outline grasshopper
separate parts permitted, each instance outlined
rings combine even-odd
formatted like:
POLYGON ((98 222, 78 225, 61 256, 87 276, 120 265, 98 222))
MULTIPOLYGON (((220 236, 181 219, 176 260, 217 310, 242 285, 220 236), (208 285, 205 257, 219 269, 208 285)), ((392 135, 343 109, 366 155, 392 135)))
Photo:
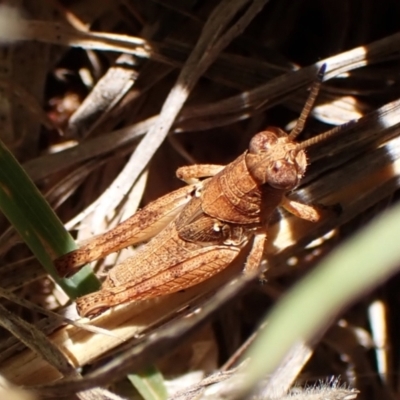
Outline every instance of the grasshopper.
POLYGON ((250 142, 249 149, 228 165, 197 165, 182 167, 177 170, 177 176, 189 185, 168 194, 149 204, 113 229, 92 239, 82 247, 55 260, 55 266, 61 276, 67 276, 83 265, 134 244, 149 241, 138 249, 134 255, 111 269, 100 290, 77 299, 77 308, 81 316, 93 316, 110 307, 131 301, 147 299, 180 291, 206 280, 224 269, 234 260, 249 241, 254 240, 244 267, 244 273, 257 275, 262 258, 269 219, 279 205, 298 217, 311 221, 318 221, 321 215, 317 208, 288 199, 285 195, 297 186, 305 173, 307 164, 305 149, 312 144, 317 143, 324 134, 300 143, 294 141, 304 127, 305 121, 313 105, 321 84, 325 68, 323 65, 311 89, 309 97, 294 129, 288 134, 277 127, 270 127, 254 136, 250 142))

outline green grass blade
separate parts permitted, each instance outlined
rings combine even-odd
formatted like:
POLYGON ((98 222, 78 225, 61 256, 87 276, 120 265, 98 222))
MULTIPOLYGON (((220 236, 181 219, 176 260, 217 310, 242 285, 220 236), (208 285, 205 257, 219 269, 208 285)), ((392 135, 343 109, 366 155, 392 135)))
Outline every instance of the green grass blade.
POLYGON ((168 398, 167 390, 164 384, 164 380, 162 374, 154 367, 149 367, 148 369, 140 373, 136 374, 129 374, 128 378, 138 391, 145 400, 164 400, 168 398))
POLYGON ((73 298, 97 289, 99 285, 98 281, 88 266, 70 279, 60 279, 55 270, 51 260, 77 248, 75 242, 32 181, 5 145, 0 140, 0 209, 14 227, 45 269, 72 299, 73 298))

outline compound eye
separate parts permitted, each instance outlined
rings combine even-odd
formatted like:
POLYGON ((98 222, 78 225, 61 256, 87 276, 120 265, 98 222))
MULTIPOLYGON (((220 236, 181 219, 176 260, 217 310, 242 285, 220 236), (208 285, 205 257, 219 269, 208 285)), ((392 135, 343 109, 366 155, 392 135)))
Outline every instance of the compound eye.
POLYGON ((298 183, 298 175, 296 167, 291 163, 285 160, 278 160, 271 164, 268 170, 268 179, 267 183, 271 186, 277 189, 283 189, 288 190, 292 189, 296 187, 298 183))
POLYGON ((278 136, 271 130, 263 131, 257 134, 251 139, 249 147, 249 153, 253 154, 257 154, 261 152, 265 152, 269 150, 275 146, 278 140, 278 136))

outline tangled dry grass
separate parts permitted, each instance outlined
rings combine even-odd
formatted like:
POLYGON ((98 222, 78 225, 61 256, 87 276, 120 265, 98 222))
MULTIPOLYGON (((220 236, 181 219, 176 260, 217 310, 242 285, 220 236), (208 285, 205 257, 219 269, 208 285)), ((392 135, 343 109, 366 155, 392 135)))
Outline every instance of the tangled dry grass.
MULTIPOLYGON (((122 307, 96 318, 93 328, 76 321, 73 303, 33 256, 4 217, 1 221, 0 314, 1 327, 0 373, 9 382, 1 384, 7 399, 15 389, 15 399, 37 397, 97 399, 138 398, 154 399, 231 398, 288 399, 395 399, 398 395, 398 262, 384 260, 391 244, 375 245, 381 253, 374 262, 383 271, 358 287, 366 265, 357 265, 356 256, 373 248, 357 248, 347 263, 357 269, 342 276, 335 308, 329 308, 326 281, 318 283, 319 294, 306 310, 295 310, 287 333, 298 333, 298 340, 277 370, 263 370, 256 391, 250 394, 245 371, 252 369, 242 357, 265 328, 264 317, 299 280, 305 276, 334 249, 366 229, 367 223, 397 201, 399 185, 399 143, 400 44, 399 21, 400 4, 392 0, 339 0, 335 1, 299 0, 146 1, 126 0, 113 1, 11 0, 0 4, 0 29, 3 42, 0 48, 0 135, 4 154, 8 147, 78 242, 116 226, 142 206, 183 185, 174 177, 177 167, 193 163, 228 164, 246 149, 252 135, 270 125, 289 130, 301 110, 319 66, 326 62, 327 70, 319 99, 301 139, 341 126, 338 135, 310 149, 307 175, 292 197, 341 209, 314 226, 278 212, 271 223, 264 275, 259 282, 244 282, 240 277, 240 261, 214 280, 166 298, 122 307), (323 307, 319 325, 306 334, 309 319, 320 312, 313 305, 323 307)), ((17 205, 19 196, 24 198, 23 210, 35 206, 30 194, 16 192, 24 185, 10 164, 0 164, 1 202, 8 196, 17 205), (11 193, 1 174, 17 183, 11 193)), ((119 260, 135 251, 129 248, 94 265, 99 278, 119 260)), ((49 226, 40 219, 21 223, 43 236, 49 226)), ((59 251, 46 242, 45 250, 54 258, 59 251)), ((388 227, 389 236, 395 243, 399 236, 388 227)), ((260 353, 261 361, 269 359, 270 353, 260 353)), ((271 345, 280 349, 286 338, 271 345)))

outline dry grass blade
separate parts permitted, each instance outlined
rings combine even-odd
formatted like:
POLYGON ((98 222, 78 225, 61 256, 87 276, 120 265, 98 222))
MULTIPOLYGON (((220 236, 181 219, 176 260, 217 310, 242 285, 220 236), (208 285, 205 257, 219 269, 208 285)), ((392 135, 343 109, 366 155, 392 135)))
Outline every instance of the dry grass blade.
MULTIPOLYGON (((387 58, 393 57, 400 41, 400 35, 396 34, 366 46, 356 48, 350 51, 328 59, 324 59, 310 67, 286 74, 252 90, 231 98, 208 105, 184 108, 178 121, 174 124, 176 132, 192 131, 194 126, 202 127, 202 116, 207 116, 207 128, 219 126, 241 119, 248 114, 248 108, 255 107, 260 111, 260 102, 263 109, 271 107, 298 88, 305 86, 315 78, 315 71, 321 64, 327 64, 327 76, 336 76, 368 63, 379 62, 387 58), (218 115, 218 119, 210 123, 212 115, 218 115), (228 115, 230 120, 224 120, 223 115, 228 115), (268 103, 264 100, 268 98, 268 103), (368 53, 371 57, 367 58, 368 53)), ((36 181, 44 179, 51 173, 57 172, 86 160, 106 154, 124 146, 131 145, 153 126, 159 116, 155 116, 144 121, 112 132, 107 135, 91 139, 81 144, 78 148, 74 147, 60 152, 43 156, 28 162, 24 165, 30 176, 36 181)))
POLYGON ((239 35, 255 15, 261 10, 262 6, 267 0, 263 0, 253 4, 232 28, 225 33, 221 34, 221 29, 227 26, 238 11, 247 2, 222 2, 215 10, 205 26, 197 44, 183 67, 177 80, 163 104, 159 117, 139 144, 131 158, 125 165, 124 169, 110 187, 97 202, 98 206, 93 219, 98 220, 103 220, 104 216, 108 214, 108 210, 115 208, 126 194, 132 182, 135 182, 158 148, 163 143, 184 103, 201 75, 235 36, 239 35), (209 37, 214 38, 211 42, 209 37))
POLYGON ((74 367, 70 363, 63 352, 49 340, 47 336, 33 326, 27 323, 23 320, 5 309, 4 307, 0 306, 0 322, 1 326, 10 332, 33 351, 38 354, 61 373, 64 376, 75 377, 79 376, 74 367))
POLYGON ((151 53, 151 46, 144 40, 140 38, 130 37, 123 35, 79 31, 65 24, 57 22, 31 21, 22 19, 17 22, 21 25, 21 29, 12 36, 9 36, 9 40, 17 41, 22 40, 31 40, 67 46, 77 46, 92 49, 118 51, 123 51, 141 57, 149 57, 151 53))
POLYGON ((37 400, 37 398, 33 393, 17 387, 4 379, 3 377, 0 377, 0 395, 2 398, 6 398, 9 400, 37 400))
MULTIPOLYGON (((173 295, 168 299, 168 303, 155 308, 151 304, 151 312, 154 324, 159 322, 165 314, 165 310, 174 308, 177 313, 182 305, 187 303, 187 299, 191 299, 194 309, 198 308, 199 312, 194 314, 190 311, 184 313, 190 318, 179 318, 171 324, 164 325, 162 330, 146 336, 133 347, 129 342, 124 343, 125 350, 121 356, 99 369, 86 376, 84 380, 76 380, 66 379, 46 385, 35 386, 35 390, 46 396, 55 395, 61 391, 65 393, 72 393, 101 385, 105 378, 112 381, 127 374, 133 369, 139 369, 144 367, 149 359, 153 359, 179 343, 181 335, 193 332, 204 320, 215 312, 218 307, 234 296, 249 283, 244 279, 240 279, 231 282, 223 288, 218 290, 211 298, 209 294, 205 296, 201 294, 205 289, 192 290, 186 295, 173 295)), ((139 321, 149 317, 149 313, 142 315, 144 306, 140 307, 129 305, 116 314, 114 323, 129 319, 129 325, 132 323, 132 313, 136 314, 139 321)), ((120 334, 121 339, 124 331, 132 333, 132 327, 125 323, 125 326, 121 325, 114 332, 120 334)), ((70 335, 75 335, 74 340, 80 341, 80 337, 87 341, 88 336, 82 337, 80 333, 71 331, 70 335)), ((11 373, 15 366, 7 362, 7 367, 2 371, 7 374, 11 373)), ((48 367, 41 363, 34 362, 39 369, 49 371, 48 367)), ((104 346, 102 339, 98 344, 86 342, 86 346, 104 346)), ((16 363, 24 362, 28 360, 23 356, 20 360, 15 359, 16 363)), ((62 333, 57 340, 56 341, 65 339, 62 333)), ((136 334, 140 333, 140 327, 136 327, 136 334)), ((214 281, 211 285, 214 289, 217 283, 214 281)), ((110 325, 110 319, 106 317, 108 327, 110 325)), ((32 365, 27 367, 27 371, 31 370, 32 365)), ((35 379, 32 375, 29 379, 35 379)))
POLYGON ((107 71, 106 75, 101 78, 93 89, 69 120, 66 132, 66 135, 70 137, 86 137, 92 133, 95 129, 100 127, 110 111, 120 101, 124 98, 133 86, 138 75, 134 68, 134 60, 127 55, 120 56, 115 65, 107 71))
MULTIPOLYGON (((109 330, 104 329, 94 326, 76 321, 71 318, 68 318, 61 315, 52 311, 46 309, 26 300, 15 295, 13 293, 0 288, 0 296, 12 302, 32 311, 49 317, 49 323, 52 327, 52 332, 64 325, 69 324, 83 330, 87 330, 89 332, 96 333, 102 335, 109 335, 113 336, 109 330), (50 322, 54 320, 54 324, 50 322)), ((8 341, 8 346, 11 346, 11 341, 8 341)), ((48 335, 51 331, 51 330, 47 330, 48 335)), ((41 331, 43 332, 43 326, 41 331)))

